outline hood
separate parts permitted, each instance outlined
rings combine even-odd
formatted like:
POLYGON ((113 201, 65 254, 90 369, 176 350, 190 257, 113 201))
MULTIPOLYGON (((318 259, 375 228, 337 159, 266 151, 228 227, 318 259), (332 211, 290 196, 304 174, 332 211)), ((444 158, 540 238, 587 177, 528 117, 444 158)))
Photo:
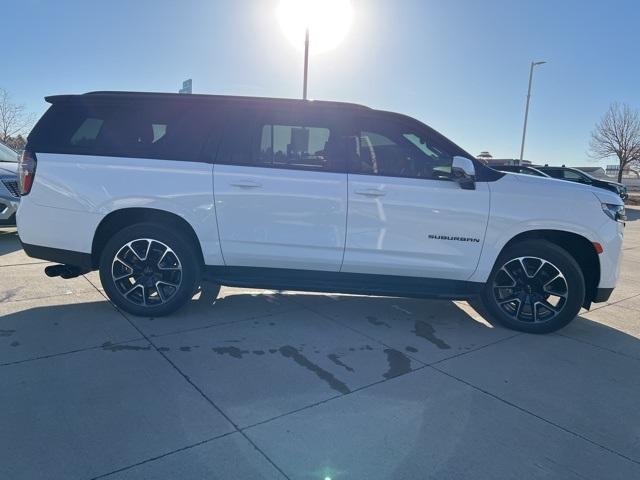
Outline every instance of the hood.
POLYGON ((612 185, 621 188, 626 188, 624 185, 624 184, 613 181, 597 178, 597 180, 599 180, 610 185, 612 185))
POLYGON ((18 163, 8 162, 0 162, 0 176, 6 176, 11 175, 16 176, 17 174, 17 169, 18 163))
POLYGON ((594 188, 584 184, 548 177, 543 177, 509 172, 505 174, 514 177, 519 182, 530 185, 534 187, 538 186, 544 188, 562 188, 566 191, 575 190, 586 191, 590 191, 594 188))
POLYGON ((529 175, 512 173, 507 173, 504 175, 514 179, 524 187, 526 187, 537 194, 544 195, 555 194, 556 191, 560 195, 587 193, 595 195, 602 203, 618 204, 622 204, 620 197, 613 192, 593 186, 547 177, 541 177, 529 175))

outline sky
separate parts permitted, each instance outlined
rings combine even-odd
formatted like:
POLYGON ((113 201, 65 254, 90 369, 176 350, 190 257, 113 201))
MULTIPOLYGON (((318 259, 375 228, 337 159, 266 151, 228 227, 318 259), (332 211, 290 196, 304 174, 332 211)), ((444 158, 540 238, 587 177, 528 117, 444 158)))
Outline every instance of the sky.
MULTIPOLYGON (((428 124, 473 154, 486 150, 496 158, 515 158, 519 155, 530 62, 543 60, 549 63, 535 68, 525 158, 537 163, 604 166, 615 161, 595 161, 588 156, 590 133, 611 102, 625 103, 640 109, 640 3, 636 0, 584 1, 568 0, 351 0, 354 18, 345 40, 332 51, 311 54, 309 72, 309 96, 314 99, 356 102, 381 109, 406 113, 428 124)), ((278 0, 1 0, 0 43, 4 48, 0 85, 38 117, 48 108, 43 96, 99 90, 178 91, 183 80, 192 77, 194 93, 248 95, 295 98, 301 96, 303 53, 286 38, 276 17, 278 0)))

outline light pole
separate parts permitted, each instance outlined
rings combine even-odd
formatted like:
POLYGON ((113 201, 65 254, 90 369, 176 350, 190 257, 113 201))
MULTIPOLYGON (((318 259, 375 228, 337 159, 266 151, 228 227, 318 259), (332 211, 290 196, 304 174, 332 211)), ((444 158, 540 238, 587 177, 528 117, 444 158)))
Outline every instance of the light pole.
POLYGON ((529 80, 527 97, 525 113, 523 131, 521 147, 519 161, 522 162, 524 150, 526 134, 528 115, 532 84, 533 70, 535 66, 545 64, 547 61, 540 61, 536 62, 531 62, 529 80))
POLYGON ((304 67, 303 90, 303 100, 307 100, 307 91, 308 71, 308 67, 309 45, 309 27, 307 26, 305 30, 305 44, 304 63, 304 67))

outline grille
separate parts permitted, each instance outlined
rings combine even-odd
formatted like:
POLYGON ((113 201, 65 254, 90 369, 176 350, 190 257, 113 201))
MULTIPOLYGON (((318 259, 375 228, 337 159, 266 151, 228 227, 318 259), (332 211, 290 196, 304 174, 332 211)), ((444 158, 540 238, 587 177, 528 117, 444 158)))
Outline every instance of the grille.
POLYGON ((2 182, 7 189, 13 197, 18 198, 19 196, 18 184, 16 180, 2 180, 2 182))

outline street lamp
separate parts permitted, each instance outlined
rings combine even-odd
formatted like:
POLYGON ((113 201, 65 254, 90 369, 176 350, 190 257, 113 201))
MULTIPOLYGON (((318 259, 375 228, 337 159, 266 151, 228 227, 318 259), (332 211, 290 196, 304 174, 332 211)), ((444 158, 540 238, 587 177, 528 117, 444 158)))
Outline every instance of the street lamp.
POLYGON ((308 79, 309 57, 311 53, 321 53, 325 52, 337 47, 344 39, 349 31, 353 18, 353 11, 350 0, 280 0, 276 13, 283 32, 294 46, 301 49, 303 34, 305 39, 304 46, 304 64, 303 99, 308 99, 308 79), (313 52, 311 52, 309 43, 310 33, 312 33, 314 42, 313 52))
POLYGON ((309 44, 309 29, 308 24, 305 29, 305 40, 304 63, 304 67, 303 90, 303 100, 307 100, 307 92, 308 70, 309 44))
POLYGON ((531 62, 529 79, 528 90, 526 105, 524 121, 522 140, 520 154, 520 162, 522 162, 524 150, 526 134, 528 116, 530 100, 531 93, 532 83, 533 70, 535 66, 541 65, 546 63, 546 61, 539 61, 537 62, 531 62))

